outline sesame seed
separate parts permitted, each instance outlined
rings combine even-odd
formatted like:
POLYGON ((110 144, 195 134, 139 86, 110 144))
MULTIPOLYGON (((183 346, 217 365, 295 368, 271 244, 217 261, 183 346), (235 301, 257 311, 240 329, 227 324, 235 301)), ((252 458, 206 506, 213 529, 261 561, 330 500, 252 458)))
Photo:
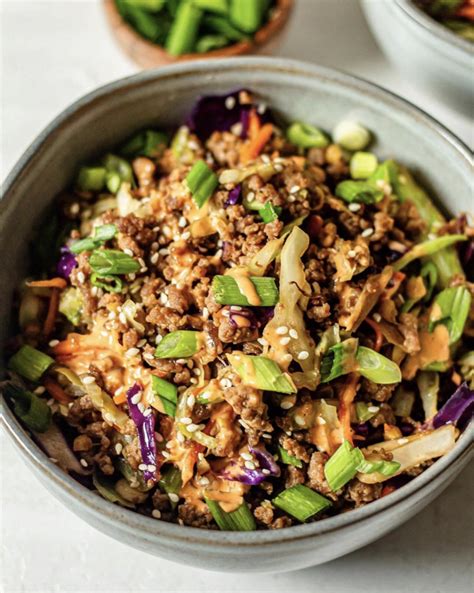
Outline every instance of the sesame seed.
POLYGON ((133 348, 129 348, 125 353, 125 356, 128 357, 133 357, 139 354, 139 349, 135 347, 131 347, 133 348))
POLYGON ((141 471, 146 471, 147 469, 147 465, 142 463, 142 465, 141 463, 138 467, 138 469, 141 471))
POLYGON ((117 443, 115 446, 115 451, 119 456, 123 449, 123 445, 121 443, 117 443))
POLYGON ((203 307, 202 312, 202 316, 204 320, 207 320, 209 317, 209 311, 207 307, 203 307))
POLYGON ((164 337, 159 334, 157 334, 157 336, 155 338, 155 344, 159 344, 162 340, 163 338, 164 337))
POLYGON ((151 514, 154 518, 159 519, 161 518, 161 512, 157 509, 153 509, 151 514))
POLYGON ((248 430, 249 428, 248 424, 242 419, 239 419, 238 421, 241 425, 242 427, 243 425, 244 429, 248 430))
POLYGON ((299 361, 300 360, 306 360, 309 356, 309 352, 304 350, 300 352, 297 357, 299 361))
POLYGON ((189 417, 184 417, 179 420, 180 423, 186 425, 190 425, 192 423, 192 419, 189 417))
POLYGON ((204 476, 200 478, 199 481, 198 481, 201 486, 205 486, 209 484, 210 482, 208 478, 204 476))
POLYGON ((140 394, 142 393, 138 393, 134 395, 133 395, 130 400, 132 404, 133 404, 137 405, 141 400, 142 395, 140 394))
POLYGON ((348 205, 348 209, 352 212, 356 212, 360 210, 361 206, 360 204, 356 203, 351 203, 348 205))
POLYGON ((277 164, 275 165, 275 169, 277 172, 281 172, 283 170, 283 166, 281 164, 277 164))
POLYGON ((187 222, 185 217, 183 216, 182 215, 179 219, 178 224, 179 227, 183 228, 187 226, 187 222))
POLYGON ((86 460, 84 459, 80 459, 80 462, 83 467, 88 467, 88 464, 86 460))
POLYGON ((291 338, 289 337, 285 337, 280 339, 280 344, 284 346, 288 345, 291 340, 291 338))
POLYGON ((87 375, 82 378, 82 382, 86 385, 91 385, 89 384, 95 383, 95 377, 90 375, 87 375))
POLYGON ((187 364, 187 360, 182 358, 176 360, 177 364, 185 365, 187 364))
POLYGON ((159 257, 159 253, 155 253, 150 257, 150 261, 152 264, 156 264, 158 261, 159 257))
POLYGON ((356 256, 356 251, 352 249, 348 251, 347 255, 352 258, 356 256))
POLYGON ((376 322, 380 322, 382 319, 381 315, 379 313, 375 313, 373 314, 373 318, 376 322))
POLYGON ((197 376, 200 376, 201 374, 201 370, 199 368, 195 368, 194 370, 193 368, 193 374, 197 376))
POLYGON ((289 353, 286 354, 282 356, 282 360, 285 362, 291 362, 292 358, 293 358, 291 354, 289 353))
POLYGON ((264 103, 260 103, 257 107, 257 113, 261 115, 263 115, 265 112, 267 108, 267 105, 264 103))
POLYGON ((301 188, 297 185, 295 185, 290 188, 289 193, 292 194, 299 192, 301 188))
POLYGON ((168 494, 170 501, 175 503, 179 501, 179 496, 175 493, 170 493, 168 494))
POLYGON ((187 405, 192 408, 195 404, 195 396, 193 395, 189 395, 187 399, 187 405))
POLYGON ((401 445, 405 444, 409 442, 409 439, 405 438, 401 438, 396 442, 401 445))
POLYGON ((110 311, 108 315, 108 319, 112 320, 115 319, 116 315, 116 312, 114 311, 110 311))
POLYGON ((253 191, 249 191, 246 197, 248 201, 248 202, 252 202, 255 198, 255 193, 253 191))
POLYGON ((199 428, 199 426, 193 423, 187 425, 187 430, 192 433, 197 431, 199 428))
POLYGON ((150 408, 148 408, 143 412, 143 416, 146 417, 150 416, 152 413, 152 408, 148 407, 150 408))
POLYGON ((156 466, 152 464, 150 464, 147 466, 147 470, 150 472, 155 472, 156 470, 156 466))
POLYGON ((185 439, 184 435, 182 433, 178 432, 176 436, 177 441, 180 443, 184 443, 185 439))
POLYGON ((232 383, 229 378, 224 378, 220 380, 219 383, 222 388, 227 389, 232 387, 232 383))
POLYGON ((326 420, 322 417, 317 417, 316 420, 317 424, 321 425, 325 425, 326 424, 326 420))
POLYGON ((226 98, 225 103, 225 107, 229 110, 233 109, 235 106, 236 102, 235 97, 231 96, 230 96, 226 98))
POLYGON ((283 400, 280 404, 280 406, 281 408, 286 410, 291 408, 295 405, 294 404, 291 400, 283 400))
POLYGON ((242 452, 240 455, 243 459, 248 461, 252 461, 253 458, 252 455, 246 452, 242 452))
POLYGON ((75 202, 71 204, 70 209, 70 213, 74 215, 78 214, 80 209, 79 203, 75 202))
POLYGON ((291 338, 296 339, 298 339, 298 334, 296 330, 292 328, 292 329, 289 330, 289 334, 291 338))
POLYGON ((279 335, 283 335, 287 333, 288 333, 288 327, 284 326, 279 326, 276 330, 276 334, 279 335))
POLYGON ((85 282, 85 276, 84 272, 80 271, 79 273, 78 271, 77 278, 78 282, 82 284, 83 283, 85 282))
POLYGON ((233 311, 237 312, 242 311, 242 307, 241 306, 233 305, 229 308, 233 311))
POLYGON ((369 237, 374 233, 374 229, 372 228, 366 228, 361 234, 361 236, 365 238, 369 237))
POLYGON ((371 413, 376 413, 378 412, 380 408, 376 406, 368 406, 367 410, 371 413))
POLYGON ((122 324, 127 325, 127 318, 125 314, 126 313, 120 312, 119 316, 119 320, 122 324))
POLYGON ((265 468, 264 468, 261 470, 264 475, 270 475, 271 472, 269 472, 271 471, 265 468))
POLYGON ((59 344, 59 340, 55 339, 54 339, 50 341, 49 344, 50 347, 54 347, 58 345, 59 344))
POLYGON ((187 240, 191 237, 191 233, 188 231, 187 231, 183 233, 181 237, 183 240, 187 240))
POLYGON ((44 386, 38 386, 34 391, 35 394, 40 395, 44 394, 46 390, 44 386))
POLYGON ((133 257, 133 255, 134 255, 132 250, 128 248, 124 248, 126 249, 123 249, 123 252, 128 255, 133 257))
POLYGON ((235 135, 236 136, 240 137, 242 133, 243 129, 242 123, 238 122, 236 124, 232 125, 230 129, 231 133, 235 135))
POLYGON ((128 279, 131 281, 134 281, 136 277, 136 274, 134 273, 132 273, 128 275, 128 279))
POLYGON ((169 458, 170 456, 170 454, 166 451, 162 451, 161 454, 164 458, 169 458))
POLYGON ((264 154, 262 154, 261 157, 262 162, 266 164, 270 163, 270 157, 268 155, 264 154))
POLYGON ((300 426, 304 426, 305 424, 305 419, 302 417, 298 415, 295 415, 294 419, 296 424, 300 426))
POLYGON ((271 434, 267 433, 263 433, 262 436, 262 438, 266 439, 270 439, 272 438, 271 434))
POLYGON ((246 468, 252 470, 256 469, 256 464, 251 461, 245 461, 244 465, 245 465, 246 468))
POLYGON ((143 354, 143 358, 150 361, 154 359, 154 355, 150 352, 146 352, 144 353, 143 354))
POLYGON ((257 339, 257 342, 263 346, 267 346, 269 344, 267 340, 264 338, 262 337, 257 339))
POLYGON ((141 348, 146 345, 147 341, 145 338, 143 338, 137 342, 136 346, 139 348, 141 348))

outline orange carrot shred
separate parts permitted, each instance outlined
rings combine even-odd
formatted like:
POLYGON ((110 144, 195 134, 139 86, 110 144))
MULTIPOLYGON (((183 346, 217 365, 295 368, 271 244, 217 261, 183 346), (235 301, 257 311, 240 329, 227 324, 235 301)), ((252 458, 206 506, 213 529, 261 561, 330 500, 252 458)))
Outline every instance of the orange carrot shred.
POLYGON ((390 494, 396 490, 396 487, 392 485, 385 485, 382 489, 381 493, 381 497, 383 497, 389 494, 390 494))
POLYGON ((127 396, 125 391, 113 396, 113 400, 115 404, 120 405, 126 403, 127 399, 127 396))
POLYGON ((249 116, 248 136, 251 141, 256 138, 258 134, 261 127, 260 119, 255 109, 251 109, 249 116))
POLYGON ((53 331, 56 318, 58 312, 59 302, 59 290, 55 287, 51 292, 48 311, 44 324, 43 329, 43 333, 44 337, 48 337, 53 331))
POLYGON ((252 137, 243 147, 241 153, 241 161, 245 163, 246 162, 253 160, 259 155, 271 137, 273 132, 273 128, 272 124, 268 123, 263 126, 259 131, 256 137, 252 139, 252 137))
POLYGON ((344 439, 348 440, 352 445, 352 432, 350 422, 350 417, 351 405, 356 396, 358 383, 359 379, 359 375, 355 373, 351 373, 347 378, 339 398, 338 414, 342 429, 344 439))
POLYGON ((65 279, 58 277, 47 280, 40 280, 27 282, 26 284, 28 287, 47 288, 53 288, 62 289, 66 288, 67 284, 65 279))
POLYGON ((381 331, 380 325, 372 319, 366 318, 365 320, 367 324, 369 324, 374 331, 376 340, 375 338, 374 350, 378 352, 380 351, 383 341, 383 335, 381 331))
POLYGON ((60 385, 50 377, 46 377, 43 382, 44 386, 52 398, 53 398, 60 403, 64 404, 68 404, 72 402, 72 398, 68 396, 60 385))

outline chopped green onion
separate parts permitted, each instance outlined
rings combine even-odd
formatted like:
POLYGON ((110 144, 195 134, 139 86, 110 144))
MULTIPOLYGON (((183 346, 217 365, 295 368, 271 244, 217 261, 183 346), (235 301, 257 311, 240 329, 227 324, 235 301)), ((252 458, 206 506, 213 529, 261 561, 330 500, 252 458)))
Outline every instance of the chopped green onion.
POLYGON ((337 184, 335 192, 335 195, 350 203, 357 202, 367 204, 373 204, 382 200, 384 196, 383 190, 378 189, 371 183, 367 181, 361 181, 345 180, 337 184))
POLYGON ((298 392, 291 378, 287 373, 283 373, 277 363, 272 360, 262 356, 252 356, 239 353, 237 354, 228 354, 227 357, 231 365, 239 375, 245 385, 264 390, 288 394, 298 392))
MULTIPOLYGON (((246 296, 240 290, 237 281, 231 276, 221 275, 217 275, 213 277, 212 285, 213 295, 217 303, 225 305, 247 306, 251 306, 246 296)), ((249 278, 255 288, 260 301, 259 306, 272 306, 276 305, 279 299, 279 293, 274 278, 270 277, 259 277, 255 276, 249 278)))
POLYGON ((228 39, 223 35, 217 35, 206 35, 202 37, 197 41, 195 49, 197 53, 206 53, 213 50, 219 49, 228 45, 228 39))
POLYGON ((287 137, 290 142, 295 145, 302 148, 323 148, 329 145, 329 139, 321 130, 311 125, 300 122, 295 122, 290 125, 287 131, 287 137))
POLYGON ((407 389, 402 385, 400 385, 393 396, 390 401, 390 405, 396 417, 397 416, 403 418, 411 416, 411 414, 415 400, 415 393, 412 391, 407 389))
POLYGON ((425 241, 416 245, 395 262, 393 266, 396 271, 399 271, 414 260, 435 254, 440 251, 459 242, 467 240, 466 235, 457 234, 452 235, 446 235, 425 241))
POLYGON ((83 191, 99 191, 103 189, 105 183, 106 173, 105 167, 82 167, 79 172, 76 182, 78 188, 83 191))
POLYGON ((44 400, 40 399, 37 395, 18 386, 12 383, 8 383, 3 385, 5 395, 13 402, 15 415, 19 417, 28 428, 36 432, 46 432, 51 423, 51 409, 44 400))
POLYGON ((339 447, 326 463, 324 467, 324 474, 330 488, 334 492, 340 489, 356 475, 358 466, 363 460, 363 456, 359 449, 354 449, 346 439, 339 447))
POLYGON ((127 274, 138 272, 140 265, 137 261, 127 254, 121 251, 104 249, 105 250, 96 250, 91 253, 89 260, 89 264, 94 272, 101 276, 127 274))
POLYGON ((378 460, 376 461, 363 459, 359 464, 357 468, 357 473, 379 473, 386 477, 390 477, 394 474, 400 469, 401 465, 400 463, 394 461, 378 460))
POLYGON ((199 349, 199 340, 200 332, 191 330, 177 330, 166 335, 159 344, 156 349, 154 354, 156 358, 184 358, 191 357, 197 353, 199 349))
POLYGON ((81 323, 84 306, 84 298, 80 289, 74 287, 70 287, 60 292, 59 312, 63 314, 74 326, 77 326, 81 323))
POLYGON ((261 24, 265 7, 265 4, 260 0, 230 0, 230 21, 238 28, 247 33, 253 33, 257 31, 261 24))
POLYGON ((92 478, 93 484, 102 497, 110 502, 114 503, 118 503, 123 506, 129 508, 134 508, 135 505, 128 501, 123 498, 116 490, 114 481, 109 477, 94 471, 92 478))
POLYGON ((10 359, 8 365, 9 368, 23 377, 31 381, 36 382, 40 380, 42 376, 54 362, 53 358, 34 348, 28 345, 23 345, 10 359))
POLYGON ((263 221, 267 224, 279 219, 278 218, 281 213, 282 208, 278 206, 274 206, 271 202, 266 202, 264 206, 260 209, 259 214, 263 221))
POLYGON ((91 284, 108 292, 116 293, 120 293, 123 288, 123 283, 122 279, 114 275, 100 275, 94 272, 91 276, 91 284))
POLYGON ((191 1, 186 0, 180 3, 174 20, 166 40, 165 47, 168 52, 172 55, 177 56, 188 53, 193 51, 197 39, 199 27, 202 17, 202 11, 191 1))
POLYGON ((107 171, 106 180, 107 187, 111 193, 117 193, 122 182, 133 183, 134 180, 132 168, 128 161, 122 158, 112 154, 108 154, 103 158, 103 163, 107 171))
POLYGON ((371 137, 369 131, 358 123, 350 120, 345 120, 338 123, 334 129, 333 134, 334 141, 346 149, 352 151, 359 151, 364 149, 369 144, 371 137))
POLYGON ((161 155, 168 142, 168 136, 164 133, 160 131, 151 129, 147 129, 140 132, 132 137, 121 147, 120 152, 123 155, 132 158, 138 156, 157 157, 161 155))
POLYGON ((469 290, 464 286, 455 286, 457 287, 446 288, 435 297, 432 307, 429 320, 429 331, 432 332, 437 324, 441 323, 447 327, 449 332, 449 344, 451 345, 457 342, 461 337, 463 333, 465 324, 468 318, 472 299, 469 290))
POLYGON ((358 151, 352 157, 350 163, 350 174, 353 179, 367 179, 376 172, 378 164, 377 157, 372 153, 358 151))
POLYGON ((301 460, 296 457, 289 454, 283 447, 279 447, 279 452, 282 463, 300 468, 302 468, 303 465, 301 460))
POLYGON ((215 501, 205 498, 205 501, 215 521, 220 529, 224 531, 252 531, 256 529, 255 520, 245 501, 236 511, 228 513, 223 510, 217 501, 215 501))
POLYGON ((355 406, 356 408, 357 421, 363 423, 369 420, 377 414, 379 410, 379 408, 368 404, 364 402, 357 402, 355 406), (377 411, 369 411, 369 408, 373 408, 375 407, 377 411))
POLYGON ((176 160, 183 164, 191 165, 195 161, 196 155, 196 151, 194 148, 190 148, 190 132, 188 126, 181 126, 177 131, 173 137, 170 148, 172 153, 176 160))
MULTIPOLYGON (((176 466, 171 466, 167 470, 163 472, 158 484, 163 491, 167 494, 179 495, 182 485, 182 479, 181 472, 176 466)), ((170 499, 171 508, 176 508, 177 502, 170 499)))
POLYGON ((218 185, 218 178, 203 160, 199 160, 194 165, 186 177, 186 181, 193 198, 199 207, 202 207, 207 200, 211 197, 218 185))
POLYGON ((425 371, 417 372, 416 380, 425 416, 425 421, 429 420, 435 416, 437 412, 438 399, 438 395, 440 387, 440 381, 438 372, 425 371))
POLYGON ((327 499, 311 489, 301 484, 297 484, 281 492, 277 497, 273 499, 273 504, 282 510, 291 515, 300 521, 303 522, 318 513, 331 507, 332 503, 327 499))
POLYGON ((113 223, 96 227, 94 237, 87 237, 74 243, 70 248, 73 253, 78 254, 84 251, 91 251, 102 245, 107 241, 112 239, 117 234, 117 228, 113 223))
POLYGON ((244 33, 235 27, 229 22, 226 19, 219 16, 210 15, 206 15, 203 19, 203 25, 215 32, 219 33, 223 35, 230 41, 237 42, 247 38, 247 34, 244 33))
POLYGON ((430 300, 434 289, 437 283, 438 279, 438 270, 435 264, 431 261, 428 261, 423 264, 421 268, 420 275, 424 280, 425 285, 427 292, 423 299, 426 303, 430 300))
POLYGON ((194 5, 204 11, 214 12, 220 14, 227 14, 228 10, 228 4, 227 0, 193 0, 194 5))
POLYGON ((175 418, 177 401, 177 387, 173 384, 155 375, 152 375, 152 389, 154 394, 158 396, 163 407, 165 414, 175 418))
POLYGON ((359 346, 356 355, 358 366, 357 370, 361 375, 377 384, 386 384, 397 383, 401 381, 401 373, 400 369, 396 363, 375 351, 367 347, 359 346))
POLYGON ((331 381, 343 375, 350 373, 356 369, 356 354, 358 347, 358 340, 355 338, 349 338, 343 342, 336 344, 330 348, 323 358, 321 362, 320 372, 321 376, 321 382, 324 383, 331 381))

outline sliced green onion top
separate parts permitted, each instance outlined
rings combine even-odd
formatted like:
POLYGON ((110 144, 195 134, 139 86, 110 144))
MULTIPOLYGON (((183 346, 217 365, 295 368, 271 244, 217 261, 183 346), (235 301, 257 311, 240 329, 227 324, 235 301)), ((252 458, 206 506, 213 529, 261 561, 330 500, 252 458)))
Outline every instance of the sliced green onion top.
POLYGON ((227 357, 232 366, 241 378, 244 384, 262 390, 288 394, 298 392, 291 378, 287 373, 283 373, 277 363, 272 360, 262 356, 252 356, 239 353, 237 354, 228 354, 227 357))
POLYGON ((51 423, 51 410, 47 403, 35 394, 11 383, 4 384, 4 394, 13 402, 15 414, 21 419, 28 428, 34 431, 42 433, 48 429, 51 423))
POLYGON ((116 181, 113 181, 118 177, 120 182, 134 183, 133 182, 134 180, 132 167, 128 161, 120 157, 113 154, 107 154, 102 161, 108 174, 106 177, 106 183, 109 189, 112 193, 116 193, 120 187, 120 183, 117 185, 116 181), (111 188, 109 187, 111 178, 112 180, 111 188))
POLYGON ((265 8, 265 2, 262 0, 230 0, 230 21, 239 29, 250 34, 258 30, 261 24, 265 8))
POLYGON ((259 214, 263 221, 267 224, 279 219, 278 218, 281 213, 282 208, 278 206, 274 206, 271 202, 266 202, 263 207, 259 210, 259 214))
POLYGON ((196 46, 196 53, 206 53, 210 51, 224 47, 228 44, 228 39, 224 35, 215 34, 211 35, 204 35, 197 41, 196 46))
POLYGON ((116 491, 114 482, 111 478, 100 473, 95 471, 92 478, 94 486, 101 495, 104 498, 110 502, 114 503, 118 503, 122 506, 129 508, 133 508, 136 506, 134 504, 126 500, 116 491))
POLYGON ((115 237, 117 230, 116 226, 113 224, 107 224, 95 228, 94 236, 85 238, 78 241, 71 245, 70 249, 73 253, 78 254, 84 251, 91 251, 102 245, 107 241, 115 237))
POLYGON ((300 468, 302 468, 303 465, 301 460, 296 457, 289 454, 283 447, 279 447, 279 452, 282 463, 300 468))
POLYGON ((377 384, 388 384, 400 382, 402 377, 400 369, 396 363, 375 351, 367 347, 359 346, 356 355, 358 366, 357 370, 361 375, 377 384))
POLYGON ((9 368, 23 377, 31 381, 36 382, 40 380, 42 376, 54 362, 53 358, 34 348, 28 345, 24 345, 11 357, 8 364, 9 368))
POLYGON ((160 156, 168 143, 168 136, 163 132, 151 129, 146 129, 131 137, 121 148, 119 153, 130 158, 138 156, 145 156, 155 158, 160 156))
POLYGON ((291 515, 300 521, 303 522, 318 513, 331 507, 332 503, 327 499, 311 489, 301 484, 297 484, 281 492, 277 497, 273 499, 273 504, 282 510, 291 515))
POLYGON ((203 160, 199 160, 194 165, 186 177, 186 181, 194 199, 199 207, 202 207, 207 200, 211 197, 218 185, 218 178, 216 175, 203 160))
POLYGON ((80 289, 73 287, 69 287, 62 291, 61 292, 59 306, 59 312, 63 314, 75 327, 81 324, 83 311, 85 303, 84 301, 84 297, 80 289))
POLYGON ((130 256, 122 251, 118 250, 113 250, 106 249, 102 250, 96 250, 91 253, 89 260, 89 264, 94 272, 100 275, 117 275, 134 273, 138 271, 140 267, 140 264, 130 256))
POLYGON ((377 414, 380 408, 376 406, 372 406, 364 402, 356 402, 356 413, 358 422, 363 423, 369 420, 377 414), (375 411, 369 411, 369 408, 375 408, 375 411))
POLYGON ((247 34, 241 31, 224 18, 220 16, 214 15, 205 15, 203 19, 203 25, 207 28, 215 32, 223 35, 230 41, 240 41, 249 37, 247 34))
POLYGON ((201 20, 203 13, 193 2, 181 2, 178 7, 175 18, 167 37, 165 47, 169 54, 176 56, 192 52, 195 45, 201 20))
POLYGON ((355 338, 349 338, 343 342, 336 344, 329 349, 322 359, 320 371, 321 375, 321 382, 326 383, 355 370, 356 366, 356 354, 358 346, 358 340, 355 338))
POLYGON ((245 502, 235 511, 228 513, 222 509, 218 502, 205 498, 205 501, 211 513, 219 528, 224 531, 252 531, 256 529, 256 525, 254 517, 245 502))
MULTIPOLYGON (((158 483, 159 487, 167 494, 179 495, 182 485, 182 481, 181 472, 178 468, 174 466, 170 466, 166 471, 163 471, 162 475, 158 483)), ((173 508, 177 505, 177 501, 170 499, 170 503, 173 508)))
POLYGON ((293 144, 302 148, 323 148, 329 145, 329 139, 321 130, 311 125, 299 122, 295 122, 290 125, 287 131, 287 139, 293 144))
POLYGON ((374 461, 365 459, 361 461, 357 468, 357 473, 379 473, 386 477, 389 477, 393 475, 398 471, 402 464, 394 461, 378 460, 374 461))
POLYGON ((112 275, 99 275, 96 273, 91 274, 91 284, 98 287, 103 289, 108 292, 119 293, 123 290, 123 283, 122 279, 116 276, 112 275))
POLYGON ((171 417, 175 417, 177 401, 177 387, 173 384, 159 377, 152 375, 152 389, 155 395, 159 397, 165 413, 171 417))
POLYGON ((384 193, 371 183, 367 181, 358 181, 346 180, 337 184, 335 192, 335 195, 350 203, 357 202, 367 204, 373 204, 382 200, 384 196, 384 193))
POLYGON ((397 271, 399 271, 414 260, 424 257, 432 255, 458 242, 464 241, 468 238, 464 235, 456 234, 454 235, 446 235, 425 241, 416 245, 406 253, 398 260, 393 264, 393 268, 397 271))
POLYGON ((105 183, 106 173, 105 167, 82 167, 79 172, 76 180, 76 184, 79 189, 83 191, 99 191, 103 189, 105 183))
MULTIPOLYGON (((232 276, 217 275, 213 277, 212 286, 213 294, 217 303, 225 305, 252 306, 245 295, 240 290, 237 282, 232 276)), ((260 301, 259 306, 273 306, 278 303, 279 297, 279 292, 274 279, 270 277, 250 277, 250 280, 254 286, 260 301)))
POLYGON ((358 151, 352 157, 350 163, 350 174, 353 179, 366 179, 375 173, 378 165, 377 157, 373 153, 358 151))
POLYGON ((438 281, 438 270, 435 264, 431 261, 426 261, 422 266, 420 272, 420 276, 423 278, 427 292, 423 299, 426 302, 430 301, 434 289, 438 281))
POLYGON ((171 332, 164 337, 157 347, 154 354, 156 358, 186 358, 191 357, 197 353, 199 349, 199 342, 200 332, 191 330, 176 330, 178 331, 171 332))
POLYGON ((369 144, 371 137, 368 130, 358 123, 351 120, 343 120, 337 124, 333 131, 333 137, 335 142, 339 144, 344 148, 351 151, 359 151, 364 149, 369 144))
POLYGON ((441 323, 447 327, 449 332, 449 345, 453 344, 459 340, 463 333, 465 324, 468 318, 472 299, 469 290, 464 286, 457 286, 444 289, 435 298, 431 310, 429 321, 429 331, 433 331, 436 325, 441 323))

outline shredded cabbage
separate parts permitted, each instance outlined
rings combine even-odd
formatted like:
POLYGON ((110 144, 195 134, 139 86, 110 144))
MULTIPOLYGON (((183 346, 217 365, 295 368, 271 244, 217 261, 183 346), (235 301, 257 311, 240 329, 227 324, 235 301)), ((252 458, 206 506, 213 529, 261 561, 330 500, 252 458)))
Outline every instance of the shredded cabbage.
POLYGON ((439 389, 439 377, 438 373, 431 371, 423 371, 418 373, 416 379, 422 403, 426 422, 435 416, 437 412, 437 401, 439 389))

